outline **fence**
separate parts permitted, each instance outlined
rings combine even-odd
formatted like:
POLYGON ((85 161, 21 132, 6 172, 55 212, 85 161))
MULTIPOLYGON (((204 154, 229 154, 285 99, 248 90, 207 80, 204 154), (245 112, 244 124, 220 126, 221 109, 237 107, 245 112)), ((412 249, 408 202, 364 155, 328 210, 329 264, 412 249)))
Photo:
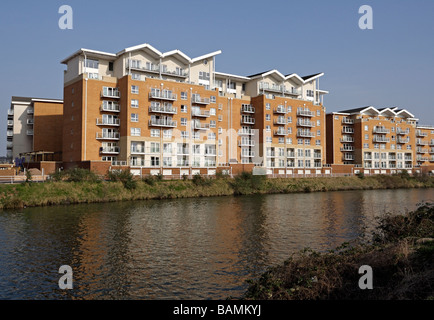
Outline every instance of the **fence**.
MULTIPOLYGON (((18 175, 16 176, 0 176, 0 183, 4 184, 8 184, 21 183, 26 182, 26 176, 22 175, 18 175)), ((46 175, 33 175, 31 178, 31 182, 43 182, 50 178, 46 175)))

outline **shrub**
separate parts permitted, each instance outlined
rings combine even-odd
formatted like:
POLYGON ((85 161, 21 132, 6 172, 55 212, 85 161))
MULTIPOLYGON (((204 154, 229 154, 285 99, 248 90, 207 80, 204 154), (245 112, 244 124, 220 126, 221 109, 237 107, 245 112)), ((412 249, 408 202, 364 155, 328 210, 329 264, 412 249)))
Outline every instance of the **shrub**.
POLYGON ((209 178, 201 176, 198 172, 197 174, 194 175, 192 180, 195 185, 200 186, 208 186, 212 184, 212 178, 209 178))
POLYGON ((151 186, 155 185, 156 179, 155 180, 154 176, 150 175, 148 176, 144 178, 143 177, 143 181, 147 184, 151 186))
POLYGON ((32 175, 30 171, 28 170, 26 170, 25 174, 26 178, 26 182, 31 182, 32 180, 32 175))
POLYGON ((360 172, 356 174, 357 177, 361 179, 364 179, 365 177, 364 172, 360 172))
POLYGON ((132 173, 128 170, 111 170, 113 171, 108 171, 108 178, 112 181, 118 181, 122 182, 125 188, 129 190, 135 189, 137 186, 137 182, 134 178, 132 173))
POLYGON ((410 176, 407 170, 404 169, 403 171, 402 169, 399 175, 401 176, 401 178, 405 179, 409 179, 410 177, 410 176))
POLYGON ((69 169, 65 171, 58 171, 50 175, 51 180, 54 181, 62 181, 64 180, 70 182, 81 182, 83 181, 96 182, 100 181, 100 179, 95 173, 90 171, 90 170, 79 168, 72 168, 74 169, 69 169))

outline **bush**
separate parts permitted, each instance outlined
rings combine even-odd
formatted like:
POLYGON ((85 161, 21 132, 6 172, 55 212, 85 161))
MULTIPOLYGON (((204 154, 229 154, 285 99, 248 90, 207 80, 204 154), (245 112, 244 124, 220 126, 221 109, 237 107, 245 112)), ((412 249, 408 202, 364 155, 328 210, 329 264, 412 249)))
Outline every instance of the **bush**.
POLYGON ((72 168, 74 169, 69 169, 65 171, 58 171, 50 175, 51 180, 54 181, 58 181, 79 182, 87 181, 92 182, 96 182, 100 181, 100 179, 95 173, 90 171, 90 170, 79 168, 72 168))
POLYGON ((365 177, 364 172, 360 172, 356 174, 357 177, 361 179, 364 179, 365 177))
POLYGON ((405 170, 401 170, 400 174, 399 174, 401 178, 405 179, 409 179, 410 177, 410 175, 407 170, 403 169, 405 170))
POLYGON ((192 180, 195 185, 200 186, 208 186, 212 184, 212 180, 211 178, 207 178, 202 176, 198 173, 194 175, 192 180))
POLYGON ((31 182, 32 180, 32 175, 30 171, 28 170, 26 170, 25 174, 26 178, 26 182, 31 182))
POLYGON ((135 189, 137 186, 137 182, 134 178, 132 173, 128 170, 111 170, 113 171, 108 171, 108 178, 112 181, 118 181, 122 182, 125 188, 129 190, 135 189))
POLYGON ((142 179, 145 183, 151 186, 154 186, 156 182, 156 180, 154 176, 150 175, 142 179))

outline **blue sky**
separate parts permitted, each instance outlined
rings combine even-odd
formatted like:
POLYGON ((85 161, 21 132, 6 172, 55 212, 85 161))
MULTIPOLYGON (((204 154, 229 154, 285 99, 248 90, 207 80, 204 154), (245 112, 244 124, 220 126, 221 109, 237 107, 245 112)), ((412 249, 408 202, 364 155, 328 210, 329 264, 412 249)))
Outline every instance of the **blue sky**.
POLYGON ((277 69, 285 74, 294 72, 303 75, 325 72, 319 83, 322 89, 330 91, 324 101, 328 112, 370 105, 378 107, 396 106, 410 110, 424 124, 434 124, 434 75, 434 0, 403 1, 399 0, 330 0, 281 1, 233 0, 103 1, 54 0, 40 1, 8 1, 2 0, 0 14, 0 56, 2 63, 0 82, 0 109, 4 116, 0 117, 0 130, 5 133, 0 142, 0 155, 6 155, 6 122, 11 96, 32 96, 46 98, 63 98, 63 66, 60 61, 80 48, 85 48, 115 53, 127 47, 148 42, 162 52, 178 49, 192 57, 219 50, 223 53, 216 57, 217 71, 243 75, 248 75, 271 69, 277 69), (360 15, 357 10, 363 5, 370 5, 373 10, 374 30, 361 30, 358 26, 360 15), (73 8, 73 30, 62 30, 58 27, 59 7, 65 4, 73 8))

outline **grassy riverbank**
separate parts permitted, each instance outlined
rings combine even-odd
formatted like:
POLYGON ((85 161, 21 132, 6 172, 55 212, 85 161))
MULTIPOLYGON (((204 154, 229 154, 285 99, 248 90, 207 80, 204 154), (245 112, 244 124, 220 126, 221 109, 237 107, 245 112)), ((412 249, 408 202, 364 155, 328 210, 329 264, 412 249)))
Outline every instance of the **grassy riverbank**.
POLYGON ((369 242, 359 240, 351 244, 346 243, 340 247, 325 253, 320 253, 307 249, 293 255, 281 265, 271 268, 258 279, 251 281, 243 299, 262 300, 379 300, 434 300, 434 204, 425 204, 416 210, 405 215, 394 216, 388 215, 381 220, 377 231, 369 242), (367 265, 372 268, 373 282, 373 289, 360 290, 359 285, 359 279, 364 275, 358 272, 361 265, 367 265))
POLYGON ((401 188, 434 188, 434 177, 422 176, 410 176, 406 174, 387 176, 346 177, 283 179, 278 178, 274 179, 244 173, 234 178, 219 176, 213 179, 204 177, 196 176, 191 180, 163 180, 159 177, 148 177, 142 180, 134 180, 131 175, 125 173, 108 175, 109 180, 100 180, 96 176, 79 171, 52 177, 52 181, 43 183, 25 183, 17 185, 0 185, 0 209, 4 209, 65 204, 157 199, 241 195, 276 193, 317 192, 348 190, 384 189, 401 188))

